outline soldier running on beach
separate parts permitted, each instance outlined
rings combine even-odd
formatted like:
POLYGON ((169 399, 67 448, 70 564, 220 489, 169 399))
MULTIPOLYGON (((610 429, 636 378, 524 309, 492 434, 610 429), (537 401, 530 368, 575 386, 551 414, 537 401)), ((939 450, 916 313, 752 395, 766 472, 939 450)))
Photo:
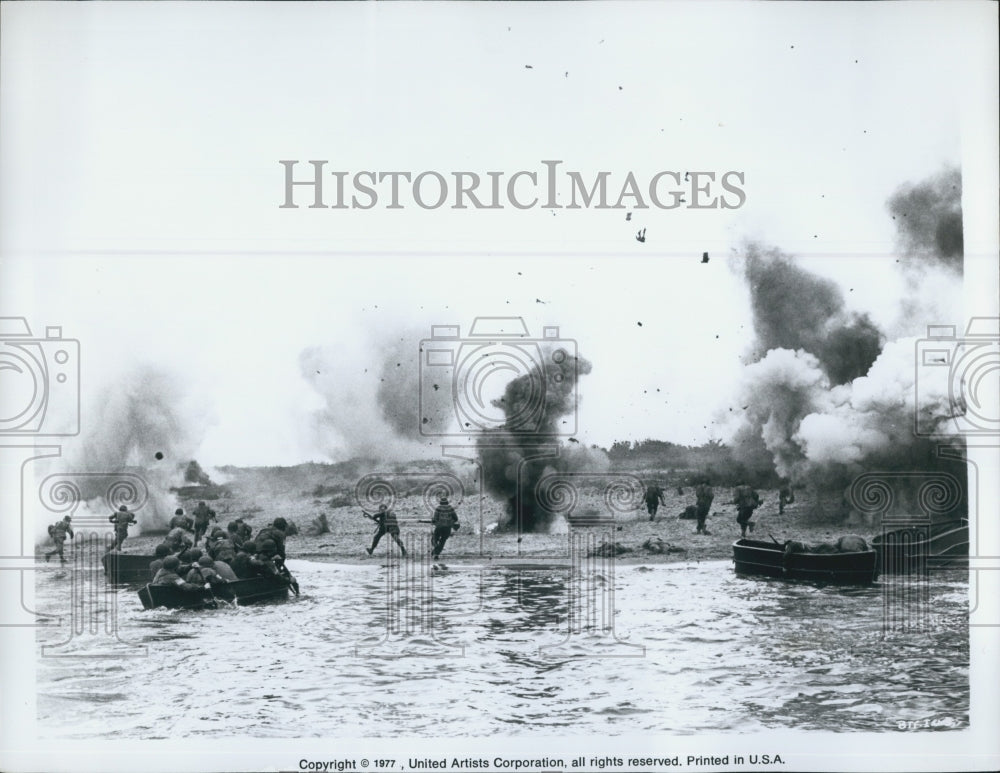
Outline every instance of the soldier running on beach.
POLYGON ((784 513, 785 506, 788 504, 794 503, 795 499, 793 491, 789 483, 785 483, 779 490, 779 515, 784 513))
POLYGON ((440 555, 453 530, 457 530, 459 526, 457 513, 450 504, 447 496, 440 496, 438 505, 435 509, 431 522, 434 528, 432 536, 432 558, 436 560, 440 555))
POLYGON ((109 521, 114 524, 115 534, 115 542, 110 546, 106 552, 119 551, 128 535, 128 525, 137 523, 133 513, 131 513, 125 505, 121 505, 118 511, 114 513, 109 517, 109 521))
POLYGON ((653 483, 646 486, 644 498, 650 522, 654 520, 660 503, 665 505, 665 498, 663 489, 657 483, 653 483))
POLYGON ((754 525, 750 520, 755 509, 760 506, 762 501, 758 493, 750 485, 741 484, 735 488, 733 504, 737 506, 737 516, 736 520, 741 529, 741 537, 746 538, 748 527, 752 533, 754 525))
POLYGON ((174 515, 169 522, 168 526, 170 529, 179 528, 189 531, 193 531, 193 522, 190 516, 187 516, 184 512, 183 508, 177 508, 174 515))
POLYGON ((708 479, 705 479, 695 487, 696 505, 696 514, 697 520, 696 533, 709 535, 706 526, 706 520, 714 498, 714 492, 708 479))
POLYGON ((45 554, 45 559, 47 563, 52 555, 58 554, 60 559, 60 564, 65 564, 65 560, 63 550, 67 534, 71 539, 75 538, 71 525, 71 517, 67 515, 63 519, 48 527, 48 533, 55 546, 54 550, 50 551, 45 554))
POLYGON ((377 527, 370 547, 366 548, 368 555, 372 555, 383 535, 389 534, 399 547, 403 557, 406 557, 406 550, 400 538, 400 531, 396 516, 385 504, 381 504, 374 516, 364 511, 363 515, 376 523, 377 527))
POLYGON ((194 520, 194 545, 197 545, 200 538, 207 532, 208 526, 210 520, 217 520, 215 511, 208 507, 204 501, 200 501, 193 512, 194 520))

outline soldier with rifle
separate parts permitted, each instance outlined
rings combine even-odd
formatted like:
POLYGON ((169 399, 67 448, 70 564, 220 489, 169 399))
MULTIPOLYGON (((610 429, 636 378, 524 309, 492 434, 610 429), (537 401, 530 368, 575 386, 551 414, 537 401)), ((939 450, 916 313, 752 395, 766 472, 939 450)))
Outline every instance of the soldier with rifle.
POLYGON ((398 521, 394 513, 388 509, 387 505, 381 504, 375 514, 370 514, 364 511, 362 512, 363 516, 373 521, 378 525, 370 547, 366 548, 366 552, 371 556, 384 535, 388 533, 399 547, 403 557, 406 557, 406 550, 400 538, 400 533, 398 521))

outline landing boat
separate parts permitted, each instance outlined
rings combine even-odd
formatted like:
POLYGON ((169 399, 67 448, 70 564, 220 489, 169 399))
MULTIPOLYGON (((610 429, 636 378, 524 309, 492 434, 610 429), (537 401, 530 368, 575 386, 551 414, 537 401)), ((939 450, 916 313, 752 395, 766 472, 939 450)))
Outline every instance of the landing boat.
POLYGON ((123 553, 117 551, 106 553, 101 559, 108 582, 115 584, 132 583, 150 580, 149 564, 158 556, 123 553))
POLYGON ((765 576, 791 580, 805 581, 818 584, 849 585, 869 585, 878 578, 878 554, 876 550, 842 553, 791 553, 786 557, 783 544, 742 538, 733 543, 735 570, 737 574, 765 576))
POLYGON ((923 526, 913 526, 885 532, 872 538, 872 545, 879 555, 879 570, 883 574, 911 573, 933 568, 963 568, 968 565, 969 549, 969 529, 967 520, 961 519, 923 526))
POLYGON ((163 607, 171 609, 211 609, 235 603, 242 606, 268 601, 276 601, 287 600, 290 586, 285 578, 255 577, 213 586, 200 591, 184 590, 175 586, 152 585, 148 584, 137 592, 144 609, 163 607))

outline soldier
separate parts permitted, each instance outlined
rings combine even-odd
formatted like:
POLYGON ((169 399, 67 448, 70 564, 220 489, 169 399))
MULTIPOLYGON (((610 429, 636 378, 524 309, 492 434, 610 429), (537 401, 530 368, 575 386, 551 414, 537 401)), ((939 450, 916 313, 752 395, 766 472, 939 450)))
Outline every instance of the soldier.
POLYGON ((174 517, 169 521, 169 529, 178 528, 189 531, 193 530, 193 522, 190 516, 185 515, 183 508, 176 508, 174 517))
POLYGON ((131 513, 125 505, 121 505, 118 511, 114 513, 109 517, 109 521, 114 524, 115 532, 115 542, 110 546, 106 552, 110 552, 121 549, 122 545, 128 534, 128 525, 137 523, 133 513, 131 513))
POLYGON ((217 536, 213 535, 213 539, 206 547, 209 554, 214 560, 229 563, 235 558, 236 552, 236 546, 232 540, 231 535, 218 529, 219 534, 217 536))
POLYGON ((200 501, 193 512, 194 518, 194 544, 197 545, 199 540, 207 531, 208 525, 210 520, 217 520, 215 511, 208 507, 204 501, 200 501))
POLYGON ((213 560, 207 555, 202 555, 191 567, 185 579, 189 583, 203 586, 206 582, 212 585, 223 584, 227 581, 215 571, 213 560))
POLYGON ((440 496, 438 505, 435 510, 431 522, 434 527, 432 538, 432 559, 437 559, 442 551, 446 542, 453 530, 458 530, 459 524, 457 513, 450 504, 447 496, 440 496))
POLYGON ((712 503, 714 499, 714 492, 710 484, 710 481, 706 478, 695 487, 697 525, 695 533, 699 533, 709 535, 706 526, 706 520, 712 503))
POLYGON ((170 547, 171 553, 179 553, 191 547, 193 543, 190 537, 186 534, 184 530, 179 527, 175 527, 169 531, 165 539, 165 543, 170 547))
POLYGON ((163 566, 164 561, 170 554, 170 547, 165 543, 161 543, 155 547, 155 557, 153 561, 151 561, 149 566, 150 572, 150 577, 154 579, 158 572, 163 566))
POLYGON ((376 548, 382 536, 388 533, 399 547, 403 557, 406 557, 406 550, 400 538, 400 532, 396 515, 384 504, 380 504, 376 514, 372 515, 363 511, 364 516, 376 522, 378 528, 375 533, 370 547, 365 549, 370 557, 376 548))
POLYGON ((164 559, 163 566, 157 573, 151 584, 159 586, 176 586, 186 591, 195 592, 200 592, 203 586, 188 583, 178 574, 179 564, 180 562, 176 556, 169 556, 164 559))
POLYGON ((242 517, 240 517, 234 522, 237 526, 239 536, 242 541, 247 541, 251 539, 252 531, 253 533, 252 527, 245 523, 242 517))
POLYGON ((71 526, 71 517, 67 515, 63 519, 48 527, 48 533, 55 546, 53 550, 46 553, 45 558, 47 563, 51 556, 57 554, 59 555, 61 564, 65 564, 63 549, 67 534, 72 539, 76 538, 71 526))
POLYGON ((760 506, 762 501, 758 493, 749 485, 741 484, 734 491, 734 498, 733 503, 737 508, 737 522, 740 526, 741 530, 741 537, 746 537, 748 527, 752 533, 754 525, 750 520, 755 509, 760 506))
POLYGON ((256 576, 252 566, 253 556, 256 552, 256 544, 252 541, 245 541, 237 553, 231 565, 234 572, 239 579, 245 579, 256 576))
POLYGON ((276 546, 276 552, 283 560, 286 556, 285 542, 287 523, 283 517, 277 517, 270 525, 259 530, 255 539, 258 544, 258 551, 260 547, 261 540, 272 540, 276 546))
POLYGON ((650 483, 646 488, 644 498, 650 522, 654 520, 660 504, 665 504, 664 491, 657 483, 650 483))
POLYGON ((257 553, 252 558, 250 562, 251 569, 254 575, 268 577, 277 577, 281 575, 276 563, 277 554, 277 547, 274 541, 264 537, 257 542, 257 553))
POLYGON ((783 513, 786 504, 794 503, 795 500, 794 493, 789 483, 784 483, 779 490, 779 515, 783 513))

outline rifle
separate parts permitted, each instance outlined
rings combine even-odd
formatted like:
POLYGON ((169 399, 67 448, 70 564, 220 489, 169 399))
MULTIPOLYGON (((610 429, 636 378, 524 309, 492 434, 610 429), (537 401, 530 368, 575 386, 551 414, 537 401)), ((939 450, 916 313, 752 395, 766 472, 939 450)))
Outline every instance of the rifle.
POLYGON ((275 564, 281 576, 287 580, 290 587, 296 596, 300 595, 299 585, 285 565, 284 560, 279 558, 280 559, 275 560, 275 564))
MULTIPOLYGON (((380 523, 380 519, 377 514, 370 514, 362 510, 362 515, 376 523, 380 523)), ((430 524, 434 522, 429 519, 416 519, 418 520, 407 521, 410 523, 415 523, 430 524)), ((391 511, 387 511, 387 514, 391 513, 391 511)), ((323 545, 319 546, 323 548, 323 545)))

